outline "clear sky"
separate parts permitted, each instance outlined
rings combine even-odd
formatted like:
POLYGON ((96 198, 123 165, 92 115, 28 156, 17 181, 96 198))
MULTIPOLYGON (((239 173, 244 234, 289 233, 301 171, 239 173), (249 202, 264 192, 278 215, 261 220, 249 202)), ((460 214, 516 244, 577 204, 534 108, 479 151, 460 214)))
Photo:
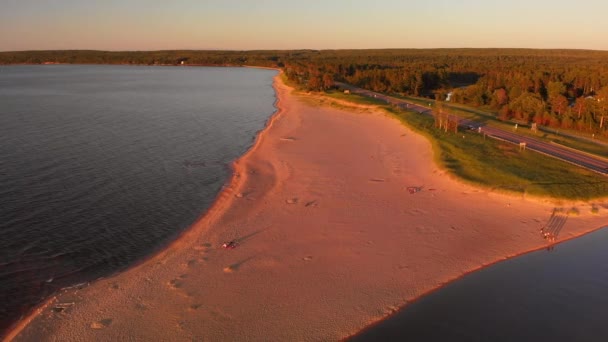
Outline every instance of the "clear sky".
POLYGON ((566 48, 608 50, 608 0, 342 0, 98 0, 0 0, 0 51, 48 49, 151 50, 176 49, 228 49, 232 50, 281 49, 409 48, 484 47, 566 48))

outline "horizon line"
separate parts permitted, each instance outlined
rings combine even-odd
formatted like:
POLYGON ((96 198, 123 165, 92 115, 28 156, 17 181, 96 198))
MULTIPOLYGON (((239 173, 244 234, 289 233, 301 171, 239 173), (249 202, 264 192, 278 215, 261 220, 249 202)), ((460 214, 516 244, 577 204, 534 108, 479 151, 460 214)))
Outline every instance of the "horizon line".
POLYGON ((584 48, 541 48, 519 47, 437 47, 429 48, 401 47, 387 47, 385 48, 333 48, 335 49, 325 48, 321 49, 309 48, 279 49, 218 49, 214 48, 204 49, 179 48, 175 49, 154 49, 146 50, 142 49, 126 50, 113 50, 97 49, 81 48, 59 49, 37 49, 15 50, 0 50, 0 53, 33 52, 50 52, 73 51, 86 51, 109 52, 153 52, 176 51, 190 51, 194 52, 211 51, 243 52, 266 51, 367 51, 398 50, 527 50, 550 51, 585 51, 608 52, 608 50, 584 48))

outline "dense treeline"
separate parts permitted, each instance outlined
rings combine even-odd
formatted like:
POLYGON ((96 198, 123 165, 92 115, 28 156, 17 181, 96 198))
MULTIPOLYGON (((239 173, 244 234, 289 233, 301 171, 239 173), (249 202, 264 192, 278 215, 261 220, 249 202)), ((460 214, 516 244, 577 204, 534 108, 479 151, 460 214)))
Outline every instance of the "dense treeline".
POLYGON ((0 64, 27 63, 75 63, 169 65, 185 63, 195 65, 251 65, 283 68, 287 77, 304 88, 317 91, 331 88, 336 79, 375 91, 415 96, 433 97, 444 101, 449 95, 450 101, 492 110, 502 119, 606 134, 608 123, 608 52, 576 50, 486 49, 460 49, 392 50, 334 50, 254 51, 162 51, 140 52, 62 51, 0 52, 0 64))
POLYGON ((573 129, 606 134, 608 122, 608 52, 598 51, 561 50, 493 49, 436 49, 426 50, 321 51, 302 58, 293 58, 285 62, 285 68, 288 76, 312 89, 324 89, 331 84, 330 79, 340 80, 374 91, 415 96, 433 97, 442 100, 449 98, 451 102, 484 108, 496 112, 500 119, 531 123, 559 128, 573 129))
POLYGON ((254 65, 261 66, 278 67, 278 56, 272 51, 265 51, 261 52, 251 51, 169 51, 105 51, 83 50, 59 50, 57 51, 34 51, 0 52, 0 64, 47 64, 56 63, 79 64, 122 64, 145 65, 178 65, 184 60, 184 64, 195 65, 226 66, 254 65))

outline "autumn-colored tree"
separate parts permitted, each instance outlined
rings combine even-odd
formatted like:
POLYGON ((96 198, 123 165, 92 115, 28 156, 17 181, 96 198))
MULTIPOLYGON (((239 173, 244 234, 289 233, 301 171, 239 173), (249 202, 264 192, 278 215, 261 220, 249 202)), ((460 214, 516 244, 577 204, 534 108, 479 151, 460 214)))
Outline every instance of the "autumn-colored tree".
POLYGON ((548 83, 547 88, 547 94, 548 100, 551 106, 551 110, 559 116, 557 117, 561 117, 568 105, 568 101, 564 94, 566 91, 566 86, 561 82, 554 81, 548 83))
POLYGON ((510 119, 511 119, 511 110, 510 110, 508 105, 504 105, 503 108, 502 106, 498 112, 498 118, 501 120, 506 121, 510 119))
POLYGON ((598 114, 600 117, 600 123, 599 128, 602 129, 606 126, 604 122, 604 117, 608 115, 608 85, 601 88, 596 92, 596 96, 598 104, 598 114))
POLYGON ((562 95, 557 95, 552 98, 551 99, 551 106, 552 110, 560 116, 560 118, 568 106, 568 101, 566 97, 562 95))
POLYGON ((562 119, 561 123, 561 127, 565 129, 569 129, 573 128, 574 121, 572 117, 569 115, 565 115, 562 119))
POLYGON ((577 119, 580 119, 583 113, 586 109, 586 102, 584 97, 578 97, 576 100, 572 109, 576 113, 577 117, 577 119))
POLYGON ((320 75, 310 75, 307 84, 308 89, 311 90, 316 90, 314 91, 322 90, 323 82, 322 84, 322 79, 320 75))
POLYGON ((491 106, 494 108, 501 108, 508 103, 509 99, 507 92, 504 88, 500 88, 495 90, 492 97, 491 106))
POLYGON ((322 79, 323 87, 324 90, 331 89, 333 86, 334 88, 334 82, 333 78, 330 74, 326 73, 327 74, 324 74, 322 79))

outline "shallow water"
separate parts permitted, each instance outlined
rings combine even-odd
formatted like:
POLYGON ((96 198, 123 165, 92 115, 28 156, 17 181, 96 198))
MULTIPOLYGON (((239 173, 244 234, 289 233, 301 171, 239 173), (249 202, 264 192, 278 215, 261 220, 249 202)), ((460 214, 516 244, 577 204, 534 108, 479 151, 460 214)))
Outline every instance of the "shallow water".
POLYGON ((60 288, 114 273, 165 245, 196 220, 210 205, 229 176, 229 164, 247 150, 274 111, 275 94, 271 84, 275 71, 243 68, 217 68, 55 65, 51 66, 0 66, 0 235, 0 331, 44 298, 60 288))
POLYGON ((368 328, 349 340, 354 341, 574 341, 608 341, 608 241, 608 229, 604 229, 558 245, 551 250, 541 250, 508 260, 470 274, 416 301, 388 319, 368 328))

